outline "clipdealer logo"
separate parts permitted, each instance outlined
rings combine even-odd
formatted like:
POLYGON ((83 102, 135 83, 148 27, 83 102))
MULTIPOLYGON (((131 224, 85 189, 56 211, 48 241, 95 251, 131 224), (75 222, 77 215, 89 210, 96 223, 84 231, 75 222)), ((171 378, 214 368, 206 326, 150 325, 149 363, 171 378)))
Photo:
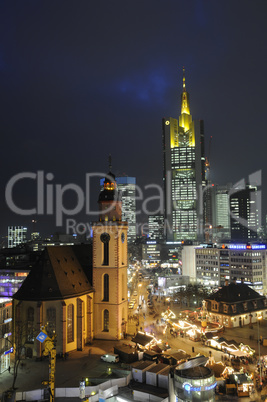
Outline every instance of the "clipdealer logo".
MULTIPOLYGON (((26 216, 51 215, 55 215, 55 220, 56 226, 62 226, 64 222, 65 217, 72 217, 84 210, 86 215, 95 216, 99 216, 99 211, 92 211, 90 203, 90 187, 92 183, 92 179, 102 179, 106 177, 112 181, 115 178, 104 173, 100 172, 90 173, 86 173, 85 178, 85 185, 84 189, 75 183, 69 183, 65 185, 54 183, 54 174, 41 171, 35 172, 22 172, 11 177, 6 186, 5 193, 6 204, 11 211, 19 215, 26 216), (15 199, 15 186, 22 183, 26 180, 34 181, 36 185, 35 200, 35 206, 28 209, 22 208, 19 204, 19 200, 15 199), (66 208, 66 202, 67 192, 71 192, 76 198, 76 202, 73 208, 66 208)), ((154 196, 145 196, 144 192, 139 186, 135 185, 135 200, 141 202, 141 207, 136 211, 136 215, 143 213, 147 214, 163 213, 163 202, 164 198, 162 188, 156 184, 149 184, 144 187, 144 191, 153 191, 154 196), (156 209, 150 208, 150 202, 156 202, 157 206, 156 209)), ((68 229, 73 228, 77 223, 74 219, 67 219, 67 223, 68 229)), ((116 199, 105 211, 108 212, 113 210, 116 199)), ((88 223, 80 223, 81 230, 87 227, 89 229, 88 223)))
MULTIPOLYGON (((57 227, 63 226, 65 219, 67 232, 82 234, 90 230, 90 225, 87 221, 78 223, 72 218, 77 214, 84 210, 84 213, 93 217, 99 215, 99 211, 92 211, 90 203, 90 188, 92 179, 102 179, 107 176, 111 181, 115 178, 101 172, 91 173, 85 173, 85 187, 83 188, 74 183, 69 183, 65 185, 54 183, 54 173, 46 173, 42 171, 35 172, 22 172, 11 177, 6 186, 5 193, 6 204, 13 213, 24 216, 31 216, 46 215, 55 216, 55 223, 57 227), (28 180, 35 182, 36 186, 36 190, 34 199, 35 203, 34 207, 27 209, 21 207, 19 201, 14 195, 16 186, 23 183, 28 180), (76 198, 76 202, 73 208, 66 208, 67 192, 71 192, 76 198), (66 217, 72 217, 71 219, 66 219, 66 217)), ((139 203, 139 208, 135 210, 136 216, 142 214, 149 215, 164 214, 164 198, 166 198, 166 205, 167 218, 164 221, 164 232, 171 233, 177 229, 172 226, 172 222, 169 218, 179 203, 173 201, 173 184, 170 170, 166 178, 166 197, 164 195, 162 187, 156 184, 147 184, 143 189, 135 184, 135 201, 139 203)), ((254 209, 257 222, 261 222, 261 192, 259 189, 262 179, 261 170, 249 175, 248 186, 244 179, 233 185, 228 192, 228 205, 230 217, 246 227, 252 227, 252 222, 244 218, 237 216, 230 208, 230 197, 242 190, 255 187, 256 191, 250 193, 250 204, 254 209)), ((195 196, 198 206, 197 223, 192 227, 187 225, 179 227, 179 230, 185 231, 189 229, 195 232, 197 227, 198 233, 203 233, 204 229, 203 218, 205 193, 206 195, 209 190, 213 186, 209 184, 203 188, 201 185, 195 196)), ((115 206, 112 202, 105 212, 111 211, 115 206)), ((145 224, 137 224, 136 230, 140 225, 143 232, 145 224)))
MULTIPOLYGON (((37 171, 37 173, 29 172, 24 172, 14 175, 7 183, 5 191, 5 197, 7 205, 11 211, 19 215, 25 216, 34 215, 54 215, 55 213, 56 226, 63 226, 63 216, 73 216, 82 211, 85 206, 85 214, 98 215, 99 211, 94 211, 90 209, 90 180, 94 178, 102 178, 108 175, 101 173, 88 173, 85 177, 85 191, 78 185, 74 183, 69 183, 64 185, 51 183, 55 176, 51 173, 46 174, 42 171, 37 171), (15 200, 13 196, 15 185, 24 180, 32 180, 36 182, 36 206, 30 209, 22 209, 15 200), (76 205, 72 208, 67 208, 64 204, 64 198, 67 192, 72 192, 76 197, 76 205)), ((112 204, 106 211, 112 210, 112 204)))

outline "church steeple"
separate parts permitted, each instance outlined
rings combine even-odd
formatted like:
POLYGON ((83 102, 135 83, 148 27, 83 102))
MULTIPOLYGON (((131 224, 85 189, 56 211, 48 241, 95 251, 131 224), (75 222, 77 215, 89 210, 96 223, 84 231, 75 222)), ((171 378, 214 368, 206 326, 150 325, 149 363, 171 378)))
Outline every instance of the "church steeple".
POLYGON ((111 156, 109 156, 109 172, 106 176, 104 182, 104 189, 100 192, 98 200, 99 208, 99 221, 121 221, 122 212, 121 211, 121 198, 120 194, 117 189, 117 185, 116 181, 115 176, 111 171, 112 166, 111 165, 111 156))
POLYGON ((112 167, 112 163, 111 154, 109 154, 109 171, 111 172, 112 167))
POLYGON ((185 78, 185 69, 183 66, 183 91, 181 95, 181 114, 179 118, 179 126, 183 127, 185 131, 185 132, 189 130, 191 122, 192 122, 192 116, 190 115, 189 96, 188 92, 186 91, 185 78))

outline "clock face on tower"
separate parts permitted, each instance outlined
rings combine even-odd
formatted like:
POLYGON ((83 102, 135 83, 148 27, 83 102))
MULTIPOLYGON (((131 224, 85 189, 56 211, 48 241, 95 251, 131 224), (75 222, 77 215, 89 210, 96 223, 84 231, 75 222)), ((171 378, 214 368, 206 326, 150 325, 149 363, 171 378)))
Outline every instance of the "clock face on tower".
POLYGON ((100 237, 100 240, 104 243, 108 243, 110 240, 110 235, 107 233, 102 233, 100 237))
POLYGON ((124 243, 125 239, 125 235, 123 232, 121 235, 121 242, 124 243))

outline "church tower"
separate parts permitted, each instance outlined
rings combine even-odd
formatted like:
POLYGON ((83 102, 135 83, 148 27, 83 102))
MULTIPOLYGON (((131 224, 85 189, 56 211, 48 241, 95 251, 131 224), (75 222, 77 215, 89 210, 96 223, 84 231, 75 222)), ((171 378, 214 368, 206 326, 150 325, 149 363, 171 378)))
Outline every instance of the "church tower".
POLYGON ((126 330, 126 323, 128 316, 127 281, 127 231, 128 227, 127 222, 121 222, 121 201, 114 175, 111 172, 111 164, 110 170, 105 179, 104 184, 104 188, 100 193, 98 201, 99 207, 99 221, 93 224, 92 228, 93 232, 93 286, 95 290, 94 315, 94 339, 122 339, 126 330))

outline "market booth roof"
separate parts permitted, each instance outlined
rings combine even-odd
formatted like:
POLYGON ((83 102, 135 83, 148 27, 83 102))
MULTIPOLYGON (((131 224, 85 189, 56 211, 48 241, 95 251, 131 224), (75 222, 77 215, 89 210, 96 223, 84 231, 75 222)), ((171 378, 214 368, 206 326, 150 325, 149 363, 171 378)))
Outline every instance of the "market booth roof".
POLYGON ((237 351, 232 351, 231 354, 238 357, 243 357, 247 356, 247 353, 246 353, 241 350, 235 350, 237 351))
POLYGON ((134 338, 132 338, 132 342, 137 343, 143 346, 145 346, 155 340, 155 338, 153 336, 138 332, 134 338))

